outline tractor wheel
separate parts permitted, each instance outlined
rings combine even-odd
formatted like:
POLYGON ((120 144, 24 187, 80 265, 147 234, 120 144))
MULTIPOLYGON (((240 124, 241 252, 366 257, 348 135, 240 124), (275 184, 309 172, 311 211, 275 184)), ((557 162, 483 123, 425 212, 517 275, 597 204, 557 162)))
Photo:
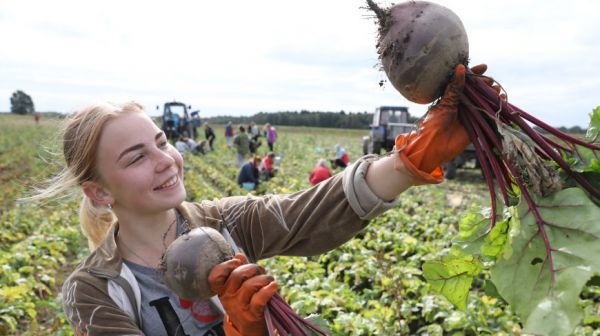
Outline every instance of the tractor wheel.
POLYGON ((363 137, 362 142, 363 155, 365 155, 369 154, 369 145, 370 141, 369 137, 363 137))
POLYGON ((382 147, 380 142, 373 142, 372 145, 372 153, 374 154, 378 154, 378 156, 381 152, 381 147, 382 147))
POLYGON ((454 160, 449 161, 444 167, 444 174, 445 178, 451 180, 455 178, 456 176, 457 166, 454 160))

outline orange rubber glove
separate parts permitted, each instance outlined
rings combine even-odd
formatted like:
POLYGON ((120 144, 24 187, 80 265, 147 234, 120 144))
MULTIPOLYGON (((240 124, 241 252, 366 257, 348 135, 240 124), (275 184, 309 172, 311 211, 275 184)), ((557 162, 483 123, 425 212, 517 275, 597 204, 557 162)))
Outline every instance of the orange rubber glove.
MULTIPOLYGON (((420 183, 439 183, 443 181, 443 170, 441 165, 448 162, 461 153, 470 142, 468 134, 459 121, 457 112, 461 94, 465 84, 465 75, 466 69, 463 64, 456 65, 454 79, 448 84, 442 97, 428 112, 425 118, 421 123, 417 132, 398 135, 395 142, 395 148, 399 153, 399 158, 412 175, 416 177, 420 183)), ((485 64, 474 66, 471 70, 474 74, 481 75, 488 68, 485 64)))
POLYGON ((227 313, 224 322, 224 331, 227 336, 235 336, 239 335, 250 336, 263 336, 266 331, 266 324, 264 314, 265 306, 276 292, 278 288, 272 276, 266 274, 266 270, 262 267, 255 264, 247 264, 247 259, 243 254, 237 253, 234 258, 214 267, 209 274, 208 281, 213 291, 217 293, 227 313))

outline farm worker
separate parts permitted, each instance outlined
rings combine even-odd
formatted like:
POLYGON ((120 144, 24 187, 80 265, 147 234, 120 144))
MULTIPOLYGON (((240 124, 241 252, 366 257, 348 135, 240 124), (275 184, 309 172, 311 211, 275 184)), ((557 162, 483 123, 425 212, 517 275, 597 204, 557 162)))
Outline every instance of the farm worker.
POLYGON ((192 153, 195 154, 202 154, 202 155, 206 154, 206 150, 205 148, 206 144, 206 140, 202 140, 199 144, 191 138, 187 137, 184 137, 183 141, 184 140, 192 153))
POLYGON ((214 150, 213 145, 213 143, 216 137, 214 132, 212 128, 208 123, 207 121, 205 124, 204 122, 205 134, 205 138, 208 142, 211 151, 213 151, 214 150))
POLYGON ((253 262, 275 255, 316 255, 336 248, 356 235, 375 217, 398 204, 396 197, 409 187, 443 181, 441 165, 462 152, 469 142, 456 117, 459 96, 464 85, 464 66, 458 66, 454 80, 449 84, 442 99, 429 110, 417 133, 400 136, 393 154, 381 157, 373 155, 360 158, 346 169, 314 187, 289 195, 237 196, 200 202, 187 202, 183 181, 183 158, 168 141, 164 133, 137 103, 91 105, 68 118, 65 126, 62 145, 66 166, 63 172, 52 179, 53 183, 33 199, 49 199, 78 186, 83 195, 79 216, 82 229, 88 240, 91 253, 64 282, 62 295, 65 314, 77 334, 163 335, 170 334, 204 335, 208 333, 246 336, 265 335, 264 307, 277 289, 276 281, 253 262), (242 260, 235 258, 213 267, 208 282, 217 295, 210 299, 193 302, 179 299, 163 282, 159 269, 161 257, 170 243, 186 229, 207 225, 219 230, 231 244, 242 250, 251 264, 242 265, 242 260))
POLYGON ((231 121, 230 121, 226 124, 225 129, 225 135, 226 141, 228 148, 232 148, 233 144, 234 130, 231 121))
POLYGON ((277 132, 275 128, 269 123, 268 122, 265 126, 265 136, 267 140, 269 151, 274 151, 274 144, 277 139, 277 132))
POLYGON ((201 111, 195 111, 191 113, 191 118, 190 122, 192 131, 192 134, 189 136, 193 139, 196 139, 198 134, 197 133, 197 128, 201 126, 202 122, 202 121, 199 116, 199 112, 201 111))
POLYGON ((190 148, 188 144, 183 135, 179 135, 177 140, 175 143, 175 147, 179 153, 184 153, 190 150, 190 148))
POLYGON ((332 163, 333 167, 340 167, 342 170, 346 168, 349 162, 349 156, 346 151, 340 144, 336 144, 335 147, 335 157, 332 163))
POLYGON ((326 161, 327 160, 321 159, 320 159, 317 164, 311 172, 309 177, 309 181, 313 186, 331 177, 332 176, 331 171, 327 168, 326 161))
POLYGON ((236 154, 238 166, 238 168, 241 168, 250 152, 250 139, 243 126, 239 126, 239 133, 234 137, 233 142, 234 146, 236 150, 236 154))
POLYGON ((266 180, 268 180, 275 176, 277 169, 278 168, 274 167, 275 153, 273 152, 268 152, 262 160, 259 168, 261 173, 264 175, 266 180))
POLYGON ((249 128, 249 134, 250 134, 253 141, 257 142, 259 137, 260 137, 260 132, 259 128, 256 124, 255 122, 251 122, 249 128))
POLYGON ((254 156, 247 162, 242 166, 238 174, 237 181, 238 184, 245 189, 250 190, 255 190, 260 182, 259 177, 259 172, 258 168, 261 162, 260 157, 254 156))

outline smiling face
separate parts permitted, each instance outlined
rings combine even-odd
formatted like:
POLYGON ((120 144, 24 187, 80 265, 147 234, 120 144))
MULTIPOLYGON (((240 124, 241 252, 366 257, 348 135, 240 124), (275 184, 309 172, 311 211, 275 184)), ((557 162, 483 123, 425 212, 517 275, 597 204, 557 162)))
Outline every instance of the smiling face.
POLYGON ((183 158, 178 152, 168 141, 165 135, 144 112, 130 112, 121 114, 106 123, 99 140, 97 154, 97 171, 100 178, 98 182, 108 194, 107 198, 115 209, 132 213, 149 214, 171 209, 180 204, 185 198, 186 194, 183 184, 183 158))

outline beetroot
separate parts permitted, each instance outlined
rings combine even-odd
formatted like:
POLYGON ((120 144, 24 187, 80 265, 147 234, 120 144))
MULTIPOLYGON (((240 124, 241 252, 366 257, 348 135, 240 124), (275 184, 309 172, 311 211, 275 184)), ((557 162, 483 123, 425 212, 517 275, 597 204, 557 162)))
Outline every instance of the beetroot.
POLYGON ((162 263, 164 280, 166 285, 180 297, 189 300, 207 299, 214 295, 210 288, 208 281, 208 276, 213 267, 232 258, 234 254, 232 249, 223 236, 217 231, 208 227, 200 227, 191 230, 177 238, 168 248, 164 254, 162 263))
POLYGON ((377 46, 380 59, 388 78, 395 88, 407 99, 415 103, 426 104, 432 102, 440 97, 457 64, 467 64, 469 53, 467 35, 461 21, 457 15, 447 8, 427 1, 408 1, 397 4, 387 9, 380 8, 371 0, 367 0, 368 5, 376 14, 379 21, 379 37, 377 46))

